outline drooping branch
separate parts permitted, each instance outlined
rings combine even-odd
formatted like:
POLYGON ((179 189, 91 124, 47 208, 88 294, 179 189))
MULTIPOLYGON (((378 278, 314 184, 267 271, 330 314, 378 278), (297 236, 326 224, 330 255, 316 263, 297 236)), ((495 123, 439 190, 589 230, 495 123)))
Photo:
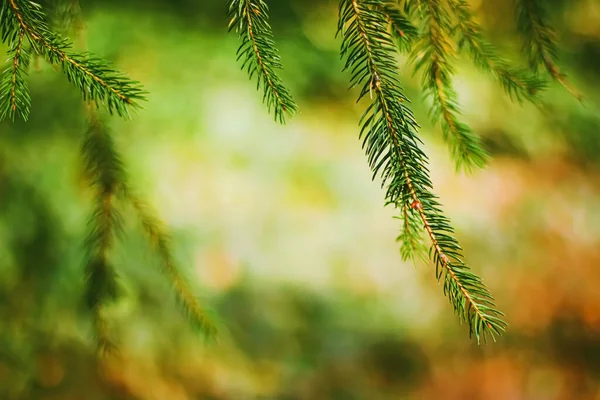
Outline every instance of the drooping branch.
POLYGON ((517 0, 517 26, 523 37, 523 50, 528 55, 530 67, 536 70, 543 68, 572 95, 581 102, 584 96, 576 90, 569 82, 558 66, 558 50, 556 42, 556 33, 552 26, 548 23, 546 6, 543 1, 537 0, 517 0))
POLYGON ((2 13, 10 10, 15 18, 2 18, 3 29, 3 35, 17 28, 9 25, 16 24, 28 39, 36 53, 41 54, 52 64, 61 66, 69 81, 81 91, 84 100, 91 100, 97 105, 103 104, 110 113, 116 112, 120 116, 128 116, 131 108, 139 107, 139 102, 144 99, 145 93, 138 82, 133 81, 114 69, 110 63, 89 53, 75 53, 69 52, 73 44, 50 30, 41 6, 28 0, 5 0, 5 6, 2 13))
POLYGON ((297 111, 297 107, 289 91, 283 84, 281 79, 277 74, 276 70, 282 68, 280 57, 274 43, 272 30, 268 22, 268 7, 264 0, 229 0, 228 5, 229 31, 235 29, 241 42, 237 52, 238 60, 242 60, 242 69, 246 68, 250 78, 257 75, 257 89, 263 88, 263 99, 269 110, 273 109, 275 119, 281 123, 285 123, 285 114, 292 115, 297 111))
POLYGON ((86 293, 87 305, 93 316, 98 349, 102 351, 108 351, 116 348, 108 336, 107 322, 102 314, 104 306, 117 298, 118 291, 117 274, 109 258, 109 254, 113 247, 116 235, 122 230, 122 218, 115 205, 117 194, 122 187, 125 176, 122 163, 117 154, 111 137, 106 127, 92 114, 90 118, 88 130, 81 151, 85 161, 84 168, 85 175, 94 191, 96 204, 88 225, 90 230, 85 245, 87 254, 86 273, 86 293))
POLYGON ((137 196, 130 189, 126 189, 125 194, 125 198, 133 207, 140 221, 144 233, 151 245, 158 255, 163 272, 170 281, 173 287, 176 298, 184 314, 192 325, 200 332, 210 339, 214 339, 217 334, 217 325, 213 313, 209 310, 202 306, 201 302, 193 293, 177 268, 176 263, 171 251, 170 239, 159 219, 154 216, 150 208, 137 196))
POLYGON ((108 128, 97 118, 94 110, 90 108, 90 126, 82 152, 85 162, 85 173, 95 191, 96 207, 89 224, 91 232, 86 243, 86 249, 88 253, 87 274, 87 297, 89 307, 93 312, 97 334, 103 348, 109 340, 102 335, 106 332, 106 323, 101 315, 102 307, 116 296, 116 273, 109 261, 108 254, 116 238, 116 234, 122 231, 122 219, 116 205, 118 200, 131 204, 139 219, 145 234, 160 260, 163 271, 172 285, 176 296, 184 314, 193 326, 208 337, 215 337, 217 329, 210 312, 204 308, 190 289, 178 270, 171 251, 168 235, 159 220, 131 189, 119 154, 115 147, 108 128))
POLYGON ((398 44, 400 50, 405 51, 410 51, 412 44, 418 37, 418 30, 402 12, 399 8, 397 3, 390 1, 383 1, 380 6, 380 10, 384 15, 391 29, 392 36, 398 44))
POLYGON ((452 29, 450 16, 445 3, 433 0, 424 0, 420 10, 420 14, 424 21, 423 32, 413 51, 412 58, 415 63, 415 71, 422 71, 422 85, 424 92, 432 98, 433 104, 430 114, 434 122, 441 120, 442 131, 444 140, 449 144, 452 156, 456 163, 457 170, 463 167, 468 170, 482 167, 486 164, 489 157, 483 147, 479 136, 474 133, 469 126, 459 120, 460 110, 456 93, 453 87, 452 80, 454 69, 451 63, 455 53, 455 49, 450 37, 452 29))
POLYGON ((413 232, 417 215, 432 244, 431 249, 438 279, 444 278, 444 290, 460 319, 468 322, 470 334, 475 335, 478 341, 483 340, 489 335, 493 338, 505 329, 506 323, 501 319, 502 313, 496 309, 491 294, 481 279, 474 274, 462 260, 461 248, 453 236, 450 222, 443 214, 436 197, 431 191, 432 187, 427 166, 427 157, 420 147, 420 141, 416 134, 417 126, 411 110, 405 105, 408 100, 403 93, 397 78, 393 41, 390 34, 379 29, 386 23, 385 15, 379 11, 381 4, 380 0, 340 0, 338 33, 343 35, 341 54, 346 59, 345 70, 352 71, 351 85, 362 85, 359 100, 369 95, 371 102, 361 119, 361 135, 370 165, 376 175, 381 175, 386 187, 386 203, 395 205, 403 216, 410 215, 403 232, 410 238, 419 239, 413 232))
POLYGON ((499 57, 495 48, 483 35, 481 27, 475 20, 467 0, 448 0, 456 22, 456 30, 459 36, 459 49, 467 48, 476 67, 483 71, 488 73, 501 84, 507 94, 512 98, 520 102, 526 100, 535 104, 539 102, 538 94, 546 87, 545 82, 534 75, 530 71, 513 67, 505 60, 499 57))

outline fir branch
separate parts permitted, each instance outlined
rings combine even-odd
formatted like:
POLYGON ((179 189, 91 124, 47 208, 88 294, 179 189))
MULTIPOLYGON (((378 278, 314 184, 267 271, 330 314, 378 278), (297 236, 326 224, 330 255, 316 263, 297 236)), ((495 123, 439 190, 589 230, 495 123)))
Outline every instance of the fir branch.
POLYGON ((524 99, 536 104, 539 102, 538 93, 546 87, 545 82, 524 69, 519 69, 510 66, 508 62, 498 56, 496 50, 492 44, 484 38, 481 28, 475 19, 466 0, 449 0, 448 2, 457 22, 455 29, 459 35, 459 49, 467 48, 475 65, 481 70, 488 73, 501 84, 505 91, 511 98, 520 102, 524 99))
POLYGON ((418 30, 402 12, 396 3, 389 1, 383 1, 380 6, 380 11, 383 12, 388 23, 391 28, 392 35, 398 44, 399 49, 403 51, 409 51, 413 42, 418 38, 418 30))
POLYGON ((292 115, 297 111, 297 107, 291 95, 276 72, 276 68, 281 70, 282 66, 273 38, 272 30, 268 22, 268 5, 262 0, 229 0, 228 7, 229 31, 235 29, 241 42, 240 46, 237 51, 237 60, 243 59, 242 69, 246 68, 250 78, 257 74, 257 89, 263 88, 263 100, 267 105, 269 112, 273 109, 275 120, 285 124, 285 114, 292 115))
POLYGON ((432 0, 426 0, 421 10, 424 21, 424 30, 419 41, 415 47, 412 57, 415 64, 415 72, 423 70, 422 84, 424 92, 433 99, 433 107, 430 114, 434 123, 441 119, 443 138, 449 145, 457 170, 463 167, 468 170, 485 166, 489 157, 482 145, 480 138, 472 131, 470 127, 458 119, 460 112, 456 93, 452 84, 452 77, 454 70, 450 62, 455 53, 454 47, 450 40, 450 35, 452 30, 450 16, 444 3, 432 0))
POLYGON ((125 197, 133 207, 141 222, 144 233, 159 256, 164 274, 168 277, 173 286, 177 300, 190 323, 208 338, 215 338, 217 334, 217 326, 212 313, 201 305, 198 299, 189 288, 185 280, 181 275, 175 263, 175 261, 170 249, 170 239, 159 220, 153 214, 147 205, 128 188, 125 192, 125 197))
MULTIPOLYGON (((90 133, 82 150, 86 163, 85 170, 88 177, 98 189, 96 210, 90 222, 92 230, 86 245, 90 253, 88 268, 88 305, 93 311, 101 333, 104 325, 99 312, 104 301, 114 298, 116 291, 116 275, 108 263, 106 254, 113 243, 113 233, 122 230, 122 220, 114 205, 117 196, 131 203, 141 221, 145 233, 161 260, 163 270, 172 283, 185 314, 193 325, 209 336, 214 336, 216 332, 215 325, 190 290, 176 268, 170 249, 169 239, 159 221, 144 204, 142 200, 134 195, 127 182, 127 177, 111 137, 106 128, 93 116, 90 123, 90 133)), ((95 111, 91 110, 92 117, 95 111)))
POLYGON ((8 52, 10 65, 4 70, 0 86, 0 121, 4 120, 8 117, 13 121, 17 116, 26 121, 29 117, 31 105, 31 99, 27 79, 28 71, 31 58, 28 50, 24 46, 24 31, 21 29, 16 29, 16 39, 10 41, 11 48, 8 52))
POLYGON ((558 51, 556 41, 556 32, 547 21, 547 13, 546 6, 541 0, 517 0, 517 24, 518 30, 522 33, 524 41, 523 46, 523 50, 527 54, 531 68, 538 70, 542 67, 573 96, 582 103, 583 95, 576 90, 569 82, 565 74, 561 72, 557 65, 558 61, 558 51))
POLYGON ((368 94, 372 101, 359 122, 362 126, 360 135, 364 140, 369 163, 375 175, 382 174, 383 186, 387 185, 386 201, 407 212, 407 206, 416 211, 432 243, 432 251, 438 280, 444 276, 444 290, 460 319, 468 322, 470 335, 475 335, 478 341, 489 335, 493 338, 505 329, 506 323, 500 318, 503 314, 496 309, 491 294, 479 277, 473 274, 462 260, 461 249, 456 239, 451 236, 453 231, 447 218, 443 215, 436 197, 431 191, 432 187, 427 166, 427 157, 419 146, 420 141, 416 134, 417 125, 411 110, 404 105, 407 101, 398 82, 392 37, 386 32, 382 32, 381 26, 385 26, 385 15, 379 11, 381 0, 340 0, 338 33, 343 35, 341 55, 346 58, 345 69, 352 71, 351 85, 363 85, 359 100, 368 94))
MULTIPOLYGON (((134 194, 129 185, 125 171, 121 165, 118 176, 119 188, 118 195, 124 200, 130 202, 141 221, 144 231, 152 246, 157 252, 162 264, 164 271, 174 287, 179 302, 182 306, 184 313, 194 326, 198 328, 209 337, 216 335, 216 326, 208 317, 208 312, 204 311, 200 304, 189 289, 177 270, 170 249, 169 240, 158 218, 153 215, 150 210, 139 197, 134 194)), ((85 40, 83 36, 83 24, 79 14, 81 10, 77 7, 71 17, 78 27, 77 36, 85 48, 85 40)), ((106 146, 113 159, 119 161, 120 157, 113 145, 110 136, 106 136, 107 142, 106 146)), ((107 173, 111 171, 111 165, 115 164, 108 160, 99 166, 107 169, 107 173)), ((91 116, 95 116, 95 110, 88 108, 88 112, 91 116)))
POLYGON ((27 0, 6 0, 20 27, 25 33, 35 51, 43 56, 52 64, 61 66, 69 81, 75 85, 82 93, 84 101, 90 100, 95 102, 98 107, 102 103, 112 115, 114 111, 120 116, 129 116, 129 108, 139 107, 139 101, 143 100, 145 94, 138 82, 132 81, 113 68, 111 64, 88 53, 77 54, 69 52, 72 46, 70 42, 51 31, 45 20, 45 15, 40 5, 27 0))
POLYGON ((85 245, 88 251, 87 278, 87 302, 94 315, 97 336, 103 348, 111 345, 105 335, 107 322, 101 316, 102 306, 117 296, 116 273, 110 264, 107 255, 114 242, 115 234, 122 231, 122 219, 116 207, 115 203, 119 198, 130 202, 141 221, 145 233, 160 259, 163 270, 173 285, 178 299, 186 316, 194 326, 211 338, 216 334, 216 325, 190 290, 178 271, 171 253, 169 239, 159 221, 145 205, 141 199, 134 195, 128 184, 127 177, 118 153, 114 146, 113 140, 108 131, 95 116, 94 110, 90 109, 90 128, 82 151, 85 161, 85 173, 92 185, 97 188, 96 199, 96 209, 90 221, 91 232, 85 245))
POLYGON ((107 323, 102 315, 103 307, 118 297, 119 287, 117 280, 117 274, 109 260, 109 253, 112 249, 116 235, 122 231, 122 218, 115 206, 116 196, 124 181, 124 173, 123 166, 114 148, 114 144, 110 135, 105 126, 92 114, 84 143, 81 150, 85 161, 84 170, 85 175, 90 182, 91 187, 95 189, 96 206, 89 222, 89 232, 85 245, 88 261, 86 267, 86 302, 93 315, 98 348, 101 351, 108 351, 115 348, 114 344, 109 340, 107 323))

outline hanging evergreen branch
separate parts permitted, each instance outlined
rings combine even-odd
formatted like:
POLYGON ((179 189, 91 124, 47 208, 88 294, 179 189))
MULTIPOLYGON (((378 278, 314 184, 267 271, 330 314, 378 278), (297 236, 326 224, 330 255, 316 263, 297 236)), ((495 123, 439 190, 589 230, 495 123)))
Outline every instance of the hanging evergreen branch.
POLYGON ((481 28, 475 19, 466 0, 449 0, 448 2, 456 20, 456 30, 459 36, 459 50, 466 47, 470 54, 476 67, 483 71, 488 73, 501 84, 505 91, 511 98, 520 102, 527 100, 535 104, 539 102, 538 93, 546 87, 545 82, 524 69, 518 69, 510 66, 508 62, 499 57, 493 45, 484 38, 481 28))
MULTIPOLYGON (((211 321, 178 272, 173 262, 167 237, 160 225, 159 220, 150 213, 139 198, 133 195, 128 183, 128 178, 118 152, 115 147, 111 135, 98 118, 95 109, 90 106, 86 108, 90 126, 89 131, 96 134, 89 135, 82 152, 86 165, 85 170, 95 184, 102 183, 102 189, 96 193, 97 209, 90 223, 92 233, 85 246, 90 254, 88 265, 88 303, 93 313, 97 336, 101 347, 115 348, 108 340, 107 324, 101 315, 101 309, 104 303, 114 297, 111 288, 116 287, 116 281, 111 281, 116 275, 107 262, 106 255, 113 240, 113 231, 122 229, 122 221, 114 203, 118 199, 131 202, 142 221, 142 225, 154 248, 158 253, 168 277, 171 281, 184 312, 193 325, 209 336, 214 336, 216 332, 215 324, 211 321), (105 288, 104 292, 99 290, 105 288)), ((77 2, 68 4, 68 24, 63 25, 63 29, 74 28, 76 36, 85 49, 83 23, 77 2)), ((59 22, 64 22, 65 14, 59 22)))
POLYGON ((257 89, 263 88, 263 100, 267 105, 269 112, 273 109, 275 120, 285 124, 285 114, 292 115, 297 111, 297 107, 288 90, 284 87, 282 82, 275 70, 283 68, 273 38, 272 30, 268 22, 268 5, 262 0, 229 0, 228 7, 229 31, 235 29, 238 34, 241 44, 237 51, 238 60, 242 59, 242 69, 246 68, 250 78, 257 74, 257 89))
POLYGON ((148 239, 160 258, 162 268, 164 273, 169 279, 173 285, 177 300, 190 323, 209 338, 215 338, 217 333, 217 326, 214 320, 214 316, 200 304, 199 300, 190 289, 175 264, 174 258, 170 249, 170 241, 168 236, 161 225, 160 220, 153 215, 150 209, 141 199, 134 195, 132 191, 128 189, 125 193, 125 198, 131 203, 141 222, 143 230, 148 239))
MULTIPOLYGON (((40 5, 27 0, 3 0, 4 4, 2 17, 0 21, 2 25, 3 39, 10 36, 10 32, 17 30, 24 32, 35 52, 41 54, 52 64, 61 66, 69 81, 75 85, 82 93, 84 101, 90 100, 95 102, 98 107, 102 103, 112 115, 114 111, 120 116, 128 116, 130 107, 139 107, 138 102, 144 99, 145 94, 138 82, 132 81, 113 68, 107 61, 100 59, 89 53, 76 54, 70 52, 72 45, 69 41, 52 32, 46 22, 44 13, 40 5), (7 7, 15 18, 10 18, 4 15, 7 7)), ((25 109, 22 113, 29 112, 25 109)))
POLYGON ((418 38, 418 30, 402 12, 396 3, 389 1, 383 1, 379 7, 381 12, 384 13, 387 22, 391 29, 392 35, 396 41, 400 50, 403 51, 410 51, 412 43, 418 38))
POLYGON ((82 152, 85 162, 85 173, 90 180, 91 186, 96 188, 96 208, 90 222, 91 232, 85 244, 88 254, 87 275, 87 303, 93 314, 100 348, 110 346, 106 333, 106 323, 101 315, 102 306, 114 299, 117 292, 116 273, 108 261, 108 254, 114 242, 116 233, 122 232, 122 219, 116 207, 115 201, 121 199, 131 203, 141 221, 144 232, 159 256, 163 270, 171 282, 184 313, 192 325, 208 336, 213 337, 216 333, 216 325, 193 294, 178 271, 171 253, 169 240, 158 219, 151 214, 149 210, 138 197, 134 196, 127 182, 127 177, 118 153, 114 146, 113 140, 108 131, 95 116, 94 110, 90 108, 90 126, 82 152))
MULTIPOLYGON (((447 218, 443 215, 436 196, 431 192, 432 187, 427 166, 427 157, 418 145, 420 141, 416 134, 417 125, 411 110, 404 105, 408 100, 403 93, 397 78, 394 48, 391 35, 380 28, 386 24, 385 15, 379 11, 382 0, 340 0, 338 33, 343 35, 341 54, 346 60, 344 69, 352 71, 351 86, 362 85, 359 100, 369 95, 371 102, 361 119, 361 132, 369 163, 375 174, 383 177, 383 186, 387 185, 386 198, 388 204, 393 204, 404 213, 409 210, 418 215, 432 244, 431 250, 436 268, 437 279, 444 277, 444 290, 460 320, 468 322, 470 335, 475 335, 478 341, 489 335, 493 338, 505 330, 506 324, 501 318, 503 314, 495 308, 491 294, 480 278, 473 274, 462 260, 461 249, 455 238, 451 236, 453 231, 447 218)), ((412 218, 407 225, 414 225, 412 218)))
POLYGON ((24 43, 24 32, 21 28, 9 33, 11 37, 7 39, 10 47, 8 60, 9 66, 4 70, 0 84, 0 121, 10 118, 13 122, 16 116, 26 121, 30 113, 31 101, 27 79, 28 71, 31 57, 29 52, 24 43))
POLYGON ((537 70, 543 68, 572 95, 581 102, 584 96, 576 90, 568 81, 566 75, 562 73, 557 65, 558 61, 558 53, 556 41, 556 32, 547 21, 547 11, 542 1, 538 0, 517 0, 517 25, 524 38, 523 49, 529 59, 529 63, 532 69, 537 70))
POLYGON ((102 314, 103 307, 112 301, 116 300, 119 289, 117 281, 117 274, 109 260, 109 253, 112 249, 116 234, 122 231, 122 218, 115 206, 117 192, 121 189, 125 178, 122 163, 115 150, 113 141, 105 126, 92 114, 89 123, 89 127, 81 151, 85 161, 84 168, 85 175, 90 182, 90 186, 95 190, 96 205, 89 222, 90 231, 85 244, 88 259, 86 267, 86 293, 87 305, 93 316, 98 348, 101 351, 109 351, 115 348, 108 335, 107 323, 102 314))
POLYGON ((424 21, 424 28, 422 34, 413 51, 412 58, 415 63, 415 72, 423 70, 422 83, 423 91, 433 99, 433 105, 430 114, 434 123, 441 119, 443 138, 449 144, 452 156, 456 163, 457 170, 463 167, 468 170, 474 167, 480 168, 485 165, 489 156, 483 147, 479 136, 474 133, 469 126, 459 120, 460 111, 456 93, 452 84, 452 77, 454 70, 450 62, 450 58, 454 57, 455 51, 450 39, 452 29, 450 15, 444 3, 433 0, 424 0, 421 9, 421 14, 424 21))

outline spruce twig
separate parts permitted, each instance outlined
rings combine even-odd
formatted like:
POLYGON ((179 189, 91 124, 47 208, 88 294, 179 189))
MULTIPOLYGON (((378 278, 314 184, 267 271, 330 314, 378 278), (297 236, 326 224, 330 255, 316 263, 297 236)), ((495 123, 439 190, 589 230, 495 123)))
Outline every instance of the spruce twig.
POLYGON ((481 279, 474 274, 462 260, 461 248, 453 235, 449 220, 443 215, 437 198, 431 191, 432 187, 427 166, 427 157, 419 146, 420 140, 416 134, 418 126, 410 109, 405 105, 408 100, 402 92, 397 76, 393 42, 390 34, 379 29, 386 24, 385 15, 379 11, 381 0, 340 0, 338 33, 343 35, 341 54, 346 60, 344 69, 352 71, 351 85, 362 85, 359 100, 369 95, 371 103, 361 118, 361 134, 370 165, 376 175, 381 175, 386 191, 387 204, 393 204, 403 212, 414 210, 432 243, 431 252, 436 268, 437 279, 444 278, 444 290, 460 320, 468 322, 470 334, 485 342, 487 336, 494 338, 505 330, 506 324, 501 318, 503 314, 496 309, 491 294, 481 279))
POLYGON ((379 7, 381 12, 384 13, 386 19, 391 29, 392 35, 398 44, 399 49, 402 51, 410 51, 412 43, 418 38, 419 31, 403 13, 399 8, 397 4, 391 1, 383 1, 379 7))
POLYGON ((452 29, 450 15, 444 3, 433 0, 424 0, 421 9, 421 14, 424 21, 424 28, 421 36, 413 51, 412 58, 415 63, 415 72, 423 70, 422 83, 423 91, 433 99, 433 105, 430 114, 434 123, 441 119, 443 137, 450 147, 451 154, 456 163, 457 171, 463 167, 467 170, 485 167, 489 156, 482 145, 480 137, 473 132, 470 127, 458 119, 460 112, 457 96, 452 84, 452 77, 454 70, 451 61, 455 54, 454 46, 450 38, 452 29))
POLYGON ((170 239, 158 218, 154 216, 151 210, 145 202, 135 195, 131 189, 125 189, 125 198, 133 207, 141 223, 143 231, 153 248, 156 252, 160 259, 163 272, 171 282, 178 302, 182 308, 184 314, 191 324, 210 339, 216 338, 217 332, 217 325, 211 312, 204 308, 197 297, 192 292, 176 266, 174 258, 170 249, 170 239))
POLYGON ((86 249, 88 253, 87 274, 87 302, 93 315, 100 348, 114 348, 108 339, 106 330, 107 323, 102 317, 102 307, 115 298, 117 293, 116 273, 108 259, 108 253, 112 247, 117 233, 122 232, 123 221, 115 204, 119 199, 132 205, 142 224, 143 231, 160 259, 163 271, 172 284, 184 314, 193 326, 212 339, 218 332, 209 312, 205 310, 189 288, 178 270, 171 253, 169 239, 158 218, 153 215, 141 199, 134 195, 128 184, 128 179, 119 155, 107 127, 96 117, 95 109, 89 108, 90 126, 82 151, 85 161, 86 176, 90 179, 92 187, 96 187, 96 207, 89 224, 91 232, 86 243, 86 249))
POLYGON ((2 25, 3 40, 16 30, 24 32, 35 52, 40 54, 52 64, 61 66, 69 81, 81 91, 84 101, 91 100, 98 106, 102 103, 112 115, 114 111, 120 116, 129 116, 129 109, 139 107, 139 101, 144 100, 145 93, 139 83, 131 80, 113 68, 111 64, 106 61, 86 52, 81 54, 70 52, 73 43, 51 31, 41 6, 28 0, 5 0, 0 21, 2 25), (14 17, 5 15, 9 9, 14 17))
POLYGON ((95 192, 96 205, 89 222, 89 232, 85 245, 87 253, 86 276, 86 300, 93 317, 98 349, 102 352, 114 350, 116 347, 109 338, 107 322, 102 315, 103 307, 117 298, 119 287, 117 281, 117 274, 109 259, 109 254, 114 244, 115 237, 123 228, 122 218, 115 205, 117 193, 122 187, 125 175, 122 163, 115 150, 113 141, 107 129, 96 117, 92 110, 89 120, 89 127, 81 151, 85 161, 84 172, 95 192))
POLYGON ((455 28, 459 36, 459 49, 466 48, 469 52, 475 66, 481 70, 488 73, 499 82, 511 99, 521 102, 527 100, 535 104, 539 103, 538 93, 546 88, 546 83, 527 70, 513 67, 505 60, 499 57, 495 48, 483 35, 481 27, 475 20, 467 0, 449 0, 448 3, 454 15, 456 22, 455 28))
POLYGON ((289 91, 283 84, 281 78, 277 75, 276 70, 283 68, 273 38, 272 30, 268 22, 268 5, 262 0, 229 0, 228 7, 229 31, 235 29, 241 42, 237 52, 238 61, 242 60, 242 69, 246 68, 250 78, 257 74, 257 89, 263 88, 263 99, 269 110, 273 109, 275 120, 285 124, 285 114, 292 115, 297 111, 297 107, 289 91))
POLYGON ((517 26, 524 39, 523 48, 528 57, 531 68, 537 70, 544 68, 554 80, 558 82, 573 96, 579 101, 583 103, 583 95, 575 88, 571 84, 567 79, 566 74, 562 73, 557 65, 558 61, 558 51, 556 41, 556 32, 547 20, 547 13, 546 6, 541 0, 517 0, 517 26))
POLYGON ((87 276, 87 302, 94 316, 95 324, 101 347, 105 347, 108 340, 104 337, 107 324, 101 316, 102 306, 116 297, 116 273, 109 262, 107 253, 111 250, 116 234, 122 231, 122 219, 116 205, 117 200, 122 200, 132 205, 141 223, 144 232, 160 259, 163 271, 173 285, 175 293, 184 314, 192 325, 211 338, 216 335, 217 330, 209 312, 205 310, 189 288, 178 270, 171 252, 169 239, 158 218, 153 215, 150 210, 138 196, 134 195, 129 185, 125 170, 107 127, 96 117, 95 110, 90 108, 90 127, 82 151, 85 161, 85 172, 93 187, 97 188, 95 197, 97 205, 89 224, 91 232, 85 245, 88 253, 87 276))
POLYGON ((27 79, 28 71, 31 58, 29 50, 25 47, 24 38, 25 34, 22 29, 17 29, 8 41, 10 48, 8 55, 9 66, 3 72, 2 79, 0 83, 0 121, 10 118, 14 122, 15 117, 19 117, 26 121, 30 115, 31 101, 27 79))
MULTIPOLYGON (((178 271, 171 254, 168 237, 158 218, 152 214, 150 210, 138 196, 134 195, 129 183, 128 178, 119 154, 114 145, 112 137, 106 126, 102 123, 97 114, 97 110, 90 105, 85 109, 89 117, 90 131, 100 133, 94 146, 87 146, 87 152, 83 152, 85 159, 95 159, 96 175, 114 176, 113 190, 109 193, 106 191, 97 193, 96 197, 98 204, 102 204, 106 211, 102 213, 95 213, 96 218, 91 220, 91 227, 97 231, 105 231, 102 227, 111 224, 107 221, 108 215, 120 216, 114 205, 117 199, 126 202, 132 205, 153 248, 158 253, 163 269, 174 288, 176 296, 184 313, 193 326, 209 337, 214 337, 216 333, 216 324, 208 317, 209 313, 205 311, 199 302, 192 293, 178 271)), ((84 25, 79 16, 80 10, 77 4, 70 4, 70 22, 75 25, 76 30, 75 34, 82 47, 86 48, 86 41, 84 37, 84 25)), ((97 338, 107 338, 107 322, 101 318, 100 309, 102 302, 98 301, 97 307, 93 308, 97 338)), ((121 218, 112 224, 120 233, 122 229, 121 218)), ((103 265, 96 264, 89 266, 100 269, 103 265)), ((87 248, 92 250, 95 246, 88 242, 87 248)))

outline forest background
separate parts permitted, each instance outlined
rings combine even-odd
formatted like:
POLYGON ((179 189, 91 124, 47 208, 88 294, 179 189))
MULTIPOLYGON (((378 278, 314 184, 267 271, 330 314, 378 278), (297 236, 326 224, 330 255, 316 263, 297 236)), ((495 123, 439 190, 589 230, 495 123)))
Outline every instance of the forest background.
MULTIPOLYGON (((283 127, 274 123, 253 84, 235 61, 236 36, 228 33, 224 1, 145 1, 81 0, 87 47, 145 85, 149 100, 130 122, 117 118, 107 120, 134 182, 171 229, 178 261, 201 291, 203 300, 218 312, 226 328, 217 345, 202 341, 181 316, 141 234, 131 225, 115 253, 128 293, 111 311, 111 322, 121 343, 119 357, 96 360, 88 317, 81 305, 83 248, 90 198, 82 172, 79 148, 87 125, 79 92, 46 63, 33 64, 30 79, 33 106, 30 121, 0 124, 0 399, 275 399, 282 400, 327 399, 600 399, 600 181, 600 2, 593 0, 551 0, 552 21, 558 29, 562 66, 586 98, 583 106, 557 84, 544 95, 547 109, 511 104, 499 86, 465 62, 460 64, 455 82, 465 116, 495 158, 485 170, 457 175, 437 127, 428 123, 427 106, 407 64, 399 70, 416 114, 431 162, 432 179, 474 270, 486 280, 509 324, 508 333, 496 342, 480 346, 467 338, 436 282, 431 265, 402 263, 395 238, 400 228, 392 209, 382 208, 382 191, 371 175, 357 136, 361 109, 354 104, 355 94, 347 91, 348 74, 342 72, 336 28, 336 1, 280 0, 270 2, 273 28, 285 67, 282 76, 302 110, 283 127)), ((523 65, 511 0, 473 1, 473 6, 493 42, 523 65)))

